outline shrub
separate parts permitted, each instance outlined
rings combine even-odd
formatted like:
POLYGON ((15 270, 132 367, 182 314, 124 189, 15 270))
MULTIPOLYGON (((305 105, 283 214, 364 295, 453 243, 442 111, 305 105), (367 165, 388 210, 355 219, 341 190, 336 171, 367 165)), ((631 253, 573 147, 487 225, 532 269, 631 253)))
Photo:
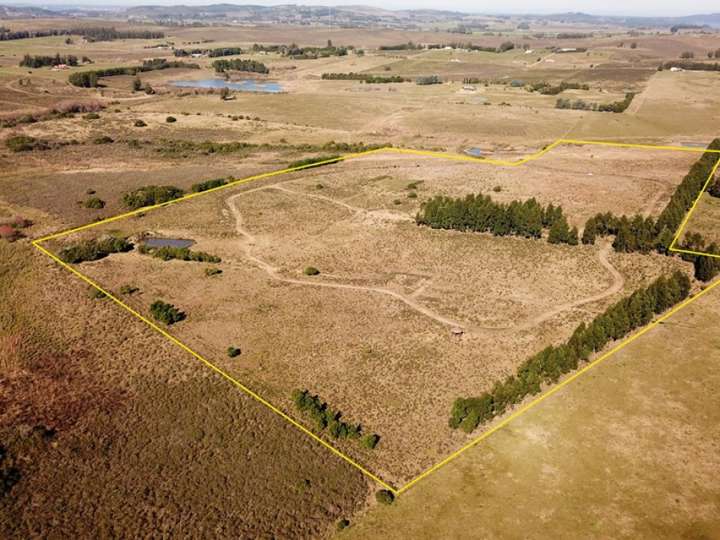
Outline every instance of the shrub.
POLYGON ((209 277, 216 275, 222 274, 222 270, 218 268, 206 268, 205 271, 205 275, 209 277))
POLYGON ((380 437, 376 434, 369 434, 362 438, 362 444, 365 448, 370 449, 374 449, 377 445, 380 439, 380 437))
POLYGON ((222 258, 200 251, 192 251, 187 248, 181 248, 166 246, 158 248, 151 248, 144 244, 138 250, 143 254, 148 254, 167 262, 174 259, 185 261, 213 263, 220 263, 222 258))
POLYGON ((101 118, 99 117, 101 116, 97 113, 95 112, 91 112, 84 115, 83 118, 87 120, 93 120, 101 118))
POLYGON ((97 145, 106 144, 110 144, 114 142, 114 140, 110 137, 106 135, 93 139, 93 143, 97 145))
POLYGON ((308 276, 313 276, 318 275, 321 273, 320 272, 317 268, 310 266, 304 269, 303 273, 308 276))
POLYGON ((191 190, 194 192, 201 192, 225 185, 228 183, 226 179, 222 178, 217 179, 209 180, 203 182, 197 183, 192 185, 191 190))
POLYGON ((20 232, 14 227, 8 224, 0 224, 0 238, 12 242, 18 239, 22 236, 20 232))
POLYGON ((37 150, 44 150, 49 148, 48 143, 30 136, 22 135, 8 137, 5 142, 7 148, 13 152, 23 152, 37 150))
POLYGON ((380 504, 389 505, 394 502, 395 497, 391 491, 387 490, 379 490, 376 494, 376 499, 380 504))
POLYGON ((173 123, 177 121, 177 119, 176 118, 172 116, 168 116, 167 118, 166 116, 166 122, 169 123, 173 123))
POLYGON ((159 300, 157 300, 151 304, 150 309, 151 314, 155 319, 168 325, 170 325, 185 319, 186 315, 171 304, 159 300))
POLYGON ((123 195, 122 201, 125 206, 130 209, 136 209, 166 202, 183 196, 185 192, 181 189, 173 186, 156 186, 152 185, 139 188, 123 195))
POLYGON ((348 519, 342 518, 344 519, 339 520, 337 524, 337 529, 340 531, 345 529, 350 526, 350 522, 348 519))
POLYGON ((126 296, 131 295, 139 291, 139 288, 136 287, 128 284, 121 286, 120 291, 121 294, 126 296))
POLYGON ((320 156, 307 158, 293 162, 288 165, 288 168, 311 168, 313 167, 327 165, 335 163, 341 160, 341 156, 335 155, 326 155, 324 156, 320 156))
POLYGON ((241 349, 233 346, 229 346, 227 350, 227 353, 230 358, 234 358, 240 355, 241 353, 241 349))
POLYGON ((146 122, 141 119, 135 120, 134 127, 145 127, 147 126, 146 122))
POLYGON ((92 197, 87 199, 84 203, 84 207, 90 209, 101 209, 105 207, 105 202, 101 199, 97 197, 92 197))
POLYGON ((126 252, 132 250, 134 246, 124 238, 107 237, 99 240, 94 239, 81 242, 75 245, 63 248, 59 253, 60 259, 67 263, 76 264, 87 261, 93 261, 101 259, 113 253, 126 252))

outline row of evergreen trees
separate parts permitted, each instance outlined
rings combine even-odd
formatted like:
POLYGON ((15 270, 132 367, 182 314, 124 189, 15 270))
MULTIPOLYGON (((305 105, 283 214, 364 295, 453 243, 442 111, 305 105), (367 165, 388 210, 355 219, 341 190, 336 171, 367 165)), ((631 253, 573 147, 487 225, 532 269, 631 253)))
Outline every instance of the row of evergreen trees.
POLYGON ((543 384, 556 383, 562 375, 577 369, 579 364, 588 360, 591 354, 601 351, 609 342, 620 339, 636 329, 647 324, 655 317, 688 297, 690 289, 690 280, 684 273, 677 271, 668 277, 660 277, 649 286, 639 290, 613 305, 587 325, 582 322, 567 342, 559 346, 550 346, 526 360, 517 370, 515 375, 495 384, 492 390, 477 397, 457 399, 453 404, 449 424, 452 429, 460 428, 469 433, 476 429, 478 425, 504 413, 509 407, 522 401, 526 396, 538 394, 543 384))
POLYGON ((578 245, 578 231, 576 227, 570 228, 561 206, 550 204, 544 207, 533 198, 523 202, 515 200, 508 204, 494 202, 490 196, 481 194, 471 194, 464 197, 454 198, 446 196, 435 196, 424 203, 416 216, 416 223, 438 229, 448 229, 479 232, 488 232, 498 236, 514 235, 529 238, 541 238, 544 229, 549 229, 548 239, 549 243, 563 243, 578 245))
POLYGON ((266 65, 261 62, 253 60, 235 58, 237 59, 225 59, 217 60, 212 63, 212 66, 216 72, 220 73, 228 71, 237 71, 257 73, 266 74, 270 72, 266 65))
POLYGON ((5 28, 0 29, 0 41, 24 39, 53 36, 68 35, 79 35, 84 37, 89 41, 108 41, 118 39, 160 39, 164 37, 164 32, 141 30, 118 30, 113 27, 77 27, 79 28, 36 30, 31 30, 11 31, 5 28))
MULTIPOLYGON (((645 217, 639 214, 631 217, 624 216, 618 217, 609 212, 591 217, 585 224, 582 239, 583 244, 593 244, 598 236, 616 236, 612 246, 618 252, 636 252, 647 253, 654 250, 664 254, 670 254, 669 247, 678 228, 710 177, 714 168, 720 159, 720 153, 704 152, 700 159, 692 165, 691 169, 676 189, 667 205, 656 220, 651 217, 645 217)), ((707 276, 714 277, 711 261, 702 261, 700 257, 693 260, 696 265, 696 278, 707 282, 707 276)), ((720 150, 720 139, 714 139, 707 148, 710 150, 720 150)), ((705 245, 705 240, 696 233, 691 243, 705 245)), ((713 244, 707 248, 717 251, 717 246, 713 244)), ((686 250, 693 247, 685 246, 686 250)))
POLYGON ((75 86, 88 88, 97 87, 100 78, 121 75, 127 75, 134 76, 140 73, 151 71, 173 68, 196 69, 200 69, 200 65, 176 61, 168 61, 163 58, 156 58, 142 62, 141 66, 123 67, 118 67, 87 71, 77 72, 70 74, 68 81, 75 86))
MULTIPOLYGON (((33 55, 25 54, 19 65, 20 67, 37 68, 45 66, 55 66, 64 64, 70 66, 78 66, 78 57, 74 55, 61 56, 58 52, 55 56, 33 55)), ((86 60, 90 60, 85 57, 86 60)))
POLYGON ((239 47, 224 47, 222 48, 216 48, 202 49, 198 48, 192 49, 174 49, 174 56, 179 57, 185 57, 197 54, 206 55, 209 57, 218 57, 240 55, 244 53, 243 49, 239 47))

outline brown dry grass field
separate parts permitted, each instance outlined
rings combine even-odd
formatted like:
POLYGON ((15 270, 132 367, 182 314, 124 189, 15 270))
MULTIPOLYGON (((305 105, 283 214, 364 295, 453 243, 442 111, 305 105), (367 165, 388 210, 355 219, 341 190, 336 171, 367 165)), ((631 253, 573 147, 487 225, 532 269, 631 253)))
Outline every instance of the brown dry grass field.
POLYGON ((446 422, 453 398, 487 389, 514 370, 530 353, 568 338, 573 329, 628 293, 682 264, 675 258, 614 254, 607 244, 590 247, 560 247, 537 241, 428 230, 415 225, 412 219, 423 199, 437 193, 455 196, 501 188, 499 200, 511 200, 521 192, 544 203, 561 204, 577 224, 607 208, 654 214, 667 203, 674 184, 691 161, 686 155, 665 153, 646 162, 642 176, 624 176, 628 162, 642 152, 574 145, 521 167, 505 168, 490 165, 379 155, 280 177, 278 183, 225 190, 63 238, 54 249, 86 237, 119 234, 138 238, 145 234, 192 239, 196 249, 221 256, 223 275, 207 278, 204 265, 190 262, 163 262, 134 252, 80 265, 81 272, 116 294, 126 284, 140 290, 124 300, 146 316, 150 302, 160 298, 184 309, 189 318, 172 328, 172 334, 292 415, 290 395, 294 388, 308 389, 382 437, 382 444, 372 453, 344 445, 342 449, 395 485, 402 485, 460 445, 466 436, 450 433, 446 422), (562 197, 553 196, 554 180, 560 172, 567 179, 562 197), (241 359, 226 359, 225 350, 234 344, 244 350, 241 359), (305 277, 302 270, 311 265, 321 270, 320 276, 305 277), (453 326, 465 329, 461 340, 450 334, 453 326))
MULTIPOLYGON (((331 142, 456 152, 479 147, 484 156, 515 161, 561 138, 704 146, 717 134, 720 115, 718 73, 657 71, 658 65, 691 50, 699 60, 720 46, 720 33, 653 29, 630 33, 626 26, 547 23, 524 32, 498 17, 478 18, 492 33, 457 34, 453 24, 415 30, 279 25, 177 26, 139 25, 126 20, 41 18, 1 21, 4 28, 33 30, 84 25, 163 30, 166 38, 66 43, 63 36, 0 42, 0 223, 19 215, 34 222, 14 244, 0 238, 0 473, 17 466, 20 478, 0 500, 0 537, 331 537, 342 518, 353 524, 338 536, 464 537, 472 529, 483 537, 543 537, 567 531, 590 537, 717 537, 717 421, 712 412, 713 359, 718 345, 711 322, 717 302, 714 292, 643 337, 630 348, 407 492, 389 508, 379 508, 373 495, 378 485, 106 299, 93 298, 88 287, 32 248, 29 240, 125 212, 122 194, 145 185, 174 185, 188 192, 194 183, 215 178, 239 178, 281 168, 304 157, 343 153, 323 146, 331 142), (176 59, 168 43, 180 48, 290 44, 324 46, 328 42, 362 48, 365 54, 304 60, 273 54, 242 54, 269 66, 269 75, 231 73, 230 79, 278 83, 279 94, 232 91, 226 100, 217 91, 174 87, 173 81, 223 78, 210 66, 214 58, 183 58, 201 69, 168 69, 140 74, 156 93, 132 92, 132 76, 103 77, 100 88, 77 88, 67 82, 70 72, 137 65, 150 58, 176 59), (495 47, 510 39, 519 46, 505 54, 456 50, 381 51, 383 44, 468 42, 495 47), (63 70, 19 67, 23 54, 89 56, 94 63, 63 70), (555 109, 558 97, 598 104, 622 100, 627 91, 638 94, 624 114, 555 109), (323 72, 409 77, 410 82, 386 84, 321 79, 323 72), (590 89, 545 96, 527 87, 541 81, 586 83, 590 89), (99 118, 48 113, 72 104, 100 107, 99 118), (7 143, 19 135, 47 143, 47 149, 14 152, 7 143), (554 39, 554 32, 593 32, 588 39, 554 39), (421 86, 412 78, 438 74, 443 84, 421 86), (105 201, 100 210, 83 206, 92 195, 105 201), (585 47, 587 52, 559 54, 554 47, 585 47)), ((457 396, 477 395, 542 347, 564 341, 576 326, 666 271, 692 268, 678 258, 615 253, 605 240, 594 246, 555 246, 543 241, 425 229, 413 223, 421 202, 435 195, 489 194, 501 202, 530 198, 562 205, 573 226, 600 212, 657 216, 698 154, 565 145, 519 168, 383 153, 235 187, 121 220, 49 244, 51 248, 103 233, 191 238, 196 249, 220 255, 222 263, 164 262, 135 251, 76 266, 144 315, 158 297, 186 311, 187 319, 169 328, 174 335, 310 428, 313 424, 293 408, 290 391, 305 387, 382 439, 374 451, 348 440, 337 447, 397 488, 471 439, 447 426, 451 403, 457 396), (139 288, 135 295, 119 295, 123 284, 139 288), (239 358, 227 358, 229 345, 243 349, 239 358), (302 273, 310 265, 321 270, 316 277, 302 273), (223 272, 208 278, 209 265, 223 272)), ((714 199, 704 197, 688 227, 718 240, 714 199)))
POLYGON ((402 495, 392 507, 376 506, 337 538, 467 538, 578 538, 717 538, 720 534, 720 491, 718 487, 720 424, 720 399, 712 389, 720 382, 720 365, 717 361, 720 342, 716 329, 716 314, 720 306, 720 291, 716 288, 643 336, 583 377, 565 388, 402 495))

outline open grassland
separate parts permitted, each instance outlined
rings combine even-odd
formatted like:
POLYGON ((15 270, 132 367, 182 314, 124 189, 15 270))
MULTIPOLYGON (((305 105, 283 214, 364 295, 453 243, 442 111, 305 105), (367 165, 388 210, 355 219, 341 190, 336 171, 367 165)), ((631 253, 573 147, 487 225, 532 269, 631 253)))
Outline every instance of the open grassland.
MULTIPOLYGON (((544 241, 430 230, 416 226, 412 219, 422 200, 438 192, 456 196, 501 185, 497 198, 509 201, 513 189, 565 207, 573 223, 616 204, 616 191, 595 189, 580 180, 575 190, 569 180, 586 148, 570 148, 554 157, 550 154, 524 167, 502 169, 496 166, 379 155, 278 178, 276 184, 232 188, 94 228, 54 243, 55 251, 79 239, 110 233, 137 238, 145 234, 196 240, 195 249, 221 257, 221 275, 207 277, 205 264, 161 260, 131 251, 80 266, 81 271, 116 295, 127 284, 139 290, 122 299, 142 314, 156 298, 175 304, 188 318, 172 328, 172 333, 235 377, 292 414, 291 391, 298 387, 316 392, 344 414, 382 437, 379 447, 370 452, 342 442, 341 448, 398 486, 458 447, 466 436, 448 431, 447 416, 453 398, 487 389, 516 368, 530 353, 567 339, 576 325, 599 313, 616 300, 662 274, 683 266, 679 259, 610 253, 609 245, 574 247, 553 246, 544 241), (550 182, 562 167, 567 183, 563 199, 545 198, 538 175, 545 174, 550 182), (242 357, 227 359, 226 349, 239 345, 242 357), (487 181, 483 176, 500 169, 505 176, 487 181), (319 268, 319 276, 305 276, 306 267, 319 268), (463 328, 463 337, 452 336, 453 327, 463 328)), ((686 165, 684 155, 648 166, 640 178, 621 176, 625 162, 615 150, 599 148, 608 157, 594 168, 598 183, 639 190, 637 198, 622 197, 628 213, 645 210, 652 213, 661 200, 649 201, 642 187, 658 193, 657 182, 666 183, 668 193, 686 165)))
POLYGON ((577 538, 580 530, 584 538, 714 538, 720 535, 720 494, 717 483, 720 398, 712 389, 720 383, 719 342, 715 329, 715 314, 720 307, 720 292, 716 288, 579 379, 406 492, 392 507, 375 506, 356 526, 340 534, 337 538, 465 538, 471 530, 473 536, 488 538, 577 538))
POLYGON ((3 306, 0 317, 0 444, 19 470, 19 480, 0 501, 0 535, 6 538, 59 536, 79 538, 101 535, 139 536, 324 537, 337 520, 353 514, 364 502, 369 486, 360 473, 234 388, 107 301, 90 298, 87 287, 21 241, 14 244, 0 243, 0 300, 3 306))

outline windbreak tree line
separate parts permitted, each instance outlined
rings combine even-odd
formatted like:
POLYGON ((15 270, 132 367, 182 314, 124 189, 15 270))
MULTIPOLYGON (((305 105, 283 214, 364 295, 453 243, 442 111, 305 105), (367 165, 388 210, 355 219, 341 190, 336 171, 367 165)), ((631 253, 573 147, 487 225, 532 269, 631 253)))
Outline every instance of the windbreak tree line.
POLYGON ((515 200, 508 204, 494 202, 490 196, 481 194, 471 195, 465 197, 455 198, 444 196, 436 196, 424 203, 416 216, 416 224, 438 229, 447 229, 478 232, 488 232, 498 236, 520 236, 528 238, 541 238, 544 229, 549 229, 548 239, 550 243, 566 243, 572 245, 578 245, 578 229, 570 227, 561 207, 550 204, 544 207, 533 198, 523 202, 515 200))
MULTIPOLYGON (((638 214, 632 217, 622 216, 618 217, 609 212, 594 216, 587 221, 582 236, 582 243, 593 245, 597 236, 616 236, 612 246, 618 252, 636 252, 647 253, 653 250, 663 254, 671 255, 669 248, 675 233, 680 226, 684 217, 702 191, 720 157, 719 153, 704 152, 700 159, 693 164, 689 172, 678 186, 657 220, 638 214)), ((700 261, 700 257, 694 260, 696 267, 696 277, 702 281, 707 281, 708 273, 706 267, 709 261, 700 261), (698 273, 698 266, 702 267, 698 273)), ((707 148, 710 150, 720 150, 720 139, 714 139, 707 148)), ((692 240, 693 244, 705 246, 706 242, 697 233, 692 240)), ((713 244, 708 249, 717 250, 717 246, 713 244)), ((693 249, 686 245, 684 249, 693 249)))
POLYGON ((241 59, 223 59, 214 61, 212 64, 213 69, 218 73, 229 71, 239 71, 265 74, 269 73, 269 69, 263 63, 253 60, 245 59, 241 59))
MULTIPOLYGON (((57 52, 55 56, 33 55, 25 54, 19 65, 20 67, 37 68, 48 66, 55 66, 64 64, 70 66, 77 66, 79 61, 77 56, 72 55, 62 56, 57 52)), ((83 61, 89 61, 88 57, 84 57, 83 61)))
POLYGON ((123 67, 119 67, 88 71, 83 71, 70 74, 68 80, 73 86, 89 88, 98 86, 98 82, 100 78, 121 75, 127 75, 134 76, 139 73, 172 68, 200 69, 199 64, 192 64, 179 61, 168 61, 163 58, 156 58, 150 60, 144 61, 141 66, 123 67))
POLYGON ((378 84, 397 83, 410 82, 410 79, 397 75, 385 76, 350 72, 348 73, 323 73, 321 77, 324 80, 354 80, 363 82, 369 84, 378 84))
POLYGON ((0 29, 0 41, 24 39, 43 37, 69 35, 79 35, 83 37, 88 41, 109 41, 119 39, 160 39, 165 37, 164 32, 141 30, 143 31, 127 30, 120 31, 112 27, 77 27, 79 28, 61 29, 35 30, 11 31, 5 28, 0 29))
POLYGON ((243 49, 239 47, 223 47, 225 48, 195 49, 174 49, 174 56, 179 57, 185 57, 198 54, 205 55, 209 57, 217 57, 239 55, 244 53, 243 49))
POLYGON ((559 346, 550 346, 526 360, 517 370, 515 374, 496 384, 492 390, 476 397, 459 398, 453 403, 449 424, 452 429, 459 428, 468 433, 474 431, 478 426, 505 412, 509 407, 522 401, 526 396, 540 393, 542 385, 556 383, 562 375, 575 370, 581 362, 586 362, 593 353, 601 351, 611 341, 623 338, 634 330, 647 324, 655 317, 688 297, 690 289, 690 280, 684 273, 677 271, 668 277, 660 277, 649 286, 639 290, 613 305, 587 325, 581 322, 567 342, 559 346))

